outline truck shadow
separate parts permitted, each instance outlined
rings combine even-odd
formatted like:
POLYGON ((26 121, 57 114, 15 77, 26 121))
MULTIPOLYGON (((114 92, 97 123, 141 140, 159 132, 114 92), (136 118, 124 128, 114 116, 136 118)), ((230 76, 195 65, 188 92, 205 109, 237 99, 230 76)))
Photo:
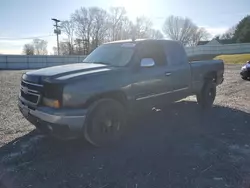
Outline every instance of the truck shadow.
POLYGON ((83 140, 67 141, 59 141, 40 135, 35 131, 30 133, 7 144, 0 148, 0 185, 4 183, 6 187, 15 187, 15 185, 22 185, 27 188, 30 183, 36 187, 77 187, 79 184, 86 188, 91 183, 92 187, 100 187, 107 184, 107 187, 133 187, 138 183, 143 187, 164 187, 164 185, 170 185, 174 187, 180 187, 188 185, 192 186, 196 184, 210 186, 214 185, 207 181, 207 179, 218 176, 223 178, 223 183, 230 185, 241 185, 245 178, 240 172, 243 166, 250 166, 250 161, 246 159, 250 157, 250 145, 248 150, 243 153, 241 147, 244 147, 250 143, 250 115, 245 112, 215 105, 211 110, 205 111, 201 110, 195 102, 187 101, 183 101, 164 108, 145 113, 129 120, 129 125, 124 137, 119 144, 108 148, 97 148, 93 147, 83 140), (234 166, 230 165, 234 159, 234 166), (152 179, 157 177, 157 181, 152 179))

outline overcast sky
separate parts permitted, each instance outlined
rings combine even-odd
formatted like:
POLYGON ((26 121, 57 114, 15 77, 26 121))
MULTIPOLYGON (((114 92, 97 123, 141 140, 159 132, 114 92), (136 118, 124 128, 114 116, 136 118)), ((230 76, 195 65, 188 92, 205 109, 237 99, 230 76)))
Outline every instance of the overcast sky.
POLYGON ((49 42, 48 49, 51 53, 53 46, 56 46, 56 36, 48 36, 53 34, 53 23, 50 18, 54 17, 63 20, 68 19, 71 13, 82 6, 88 7, 93 6, 98 6, 107 9, 112 6, 124 6, 130 19, 134 20, 136 16, 140 16, 143 15, 149 17, 153 21, 155 29, 161 29, 165 18, 170 15, 188 17, 199 26, 205 27, 212 35, 221 34, 236 23, 245 16, 250 13, 250 0, 166 0, 0 0, 0 53, 7 54, 21 54, 23 45, 24 44, 32 41, 24 38, 42 36, 49 42))

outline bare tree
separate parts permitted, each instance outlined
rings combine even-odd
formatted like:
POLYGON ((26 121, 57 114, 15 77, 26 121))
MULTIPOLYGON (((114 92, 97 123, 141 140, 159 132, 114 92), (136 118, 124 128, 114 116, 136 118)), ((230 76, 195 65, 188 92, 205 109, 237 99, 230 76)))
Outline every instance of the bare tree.
POLYGON ((109 11, 109 19, 110 33, 111 37, 110 35, 112 41, 121 39, 122 31, 122 23, 126 15, 126 11, 124 7, 111 7, 109 11))
POLYGON ((34 54, 37 55, 47 55, 48 51, 47 53, 47 41, 40 39, 34 39, 33 42, 34 50, 34 54))
POLYGON ((72 15, 71 18, 74 23, 75 27, 75 33, 79 39, 80 38, 85 39, 86 37, 87 24, 88 20, 87 18, 88 14, 88 10, 86 8, 82 7, 80 9, 75 11, 72 15))
POLYGON ((75 11, 71 18, 75 25, 76 29, 76 34, 78 38, 82 40, 83 44, 87 50, 87 54, 89 50, 89 46, 91 38, 90 39, 92 27, 93 21, 93 17, 89 15, 89 10, 83 7, 79 8, 81 9, 75 11))
POLYGON ((236 29, 236 26, 232 26, 234 27, 229 28, 225 33, 220 36, 220 39, 231 39, 229 40, 233 39, 234 34, 236 29))
POLYGON ((85 55, 85 52, 84 47, 85 49, 84 42, 81 40, 83 39, 76 38, 74 42, 75 42, 75 54, 80 55, 85 55))
POLYGON ((187 45, 190 46, 197 46, 199 41, 203 40, 207 40, 212 36, 203 28, 197 28, 195 32, 193 34, 191 38, 191 39, 187 45))
POLYGON ((189 45, 193 45, 197 43, 197 40, 200 40, 208 37, 208 33, 204 28, 200 28, 193 23, 190 19, 176 16, 169 16, 165 21, 162 29, 163 31, 170 39, 175 40, 181 41, 185 46, 189 45))
POLYGON ((121 38, 119 38, 123 40, 127 39, 131 39, 132 37, 132 33, 133 25, 132 21, 129 20, 128 17, 124 17, 122 21, 122 28, 120 32, 121 32, 121 38))
POLYGON ((152 30, 152 25, 153 27, 152 21, 150 19, 143 16, 142 17, 138 17, 136 18, 136 22, 134 26, 134 32, 136 33, 134 33, 136 38, 149 38, 152 30))
MULTIPOLYGON (((60 50, 60 54, 58 55, 70 55, 74 54, 74 51, 72 51, 72 47, 70 43, 67 41, 62 41, 64 42, 60 42, 59 44, 60 50)), ((57 55, 58 54, 57 47, 53 47, 54 55, 57 55)))
MULTIPOLYGON (((61 23, 61 27, 62 33, 63 33, 67 36, 66 43, 64 41, 63 46, 63 47, 67 47, 68 48, 67 51, 69 55, 74 53, 74 34, 75 28, 74 24, 72 20, 65 20, 67 21, 62 21, 61 23), (66 44, 68 45, 65 45, 66 44)), ((63 54, 65 51, 64 49, 64 51, 63 54)))
POLYGON ((31 44, 25 44, 23 47, 23 54, 28 55, 34 55, 34 46, 31 44))
POLYGON ((104 39, 108 29, 108 25, 107 23, 108 17, 108 13, 104 10, 100 8, 96 7, 93 7, 89 9, 89 13, 91 18, 92 18, 93 22, 92 23, 92 36, 91 34, 92 43, 91 50, 95 48, 100 45, 100 44, 104 42, 104 39))
POLYGON ((161 32, 161 31, 153 29, 150 31, 149 37, 153 39, 163 39, 164 37, 162 33, 161 32))

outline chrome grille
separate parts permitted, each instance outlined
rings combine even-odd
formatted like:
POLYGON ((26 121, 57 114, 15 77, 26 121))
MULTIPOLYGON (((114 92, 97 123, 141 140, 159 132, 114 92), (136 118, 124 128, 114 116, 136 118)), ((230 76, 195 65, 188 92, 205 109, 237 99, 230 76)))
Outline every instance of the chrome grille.
POLYGON ((41 96, 41 94, 43 86, 44 85, 36 84, 28 82, 22 80, 21 82, 20 91, 21 89, 20 94, 21 98, 24 99, 24 100, 32 105, 37 105, 39 103, 41 96))

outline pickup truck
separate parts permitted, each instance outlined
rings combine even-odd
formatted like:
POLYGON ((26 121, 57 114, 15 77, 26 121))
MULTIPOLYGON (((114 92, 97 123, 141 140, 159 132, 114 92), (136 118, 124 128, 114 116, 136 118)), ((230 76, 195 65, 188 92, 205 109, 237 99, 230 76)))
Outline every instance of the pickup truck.
POLYGON ((21 85, 18 103, 20 110, 25 118, 44 133, 60 139, 84 138, 92 144, 98 146, 102 146, 116 142, 120 137, 126 124, 126 118, 128 114, 134 113, 141 109, 175 102, 192 95, 196 95, 198 104, 203 108, 208 108, 212 106, 216 95, 216 86, 223 82, 224 64, 222 60, 216 60, 189 62, 183 46, 178 41, 164 40, 147 40, 135 40, 117 41, 103 44, 98 47, 84 59, 82 63, 64 65, 45 68, 28 72, 22 75, 21 81, 21 85))

